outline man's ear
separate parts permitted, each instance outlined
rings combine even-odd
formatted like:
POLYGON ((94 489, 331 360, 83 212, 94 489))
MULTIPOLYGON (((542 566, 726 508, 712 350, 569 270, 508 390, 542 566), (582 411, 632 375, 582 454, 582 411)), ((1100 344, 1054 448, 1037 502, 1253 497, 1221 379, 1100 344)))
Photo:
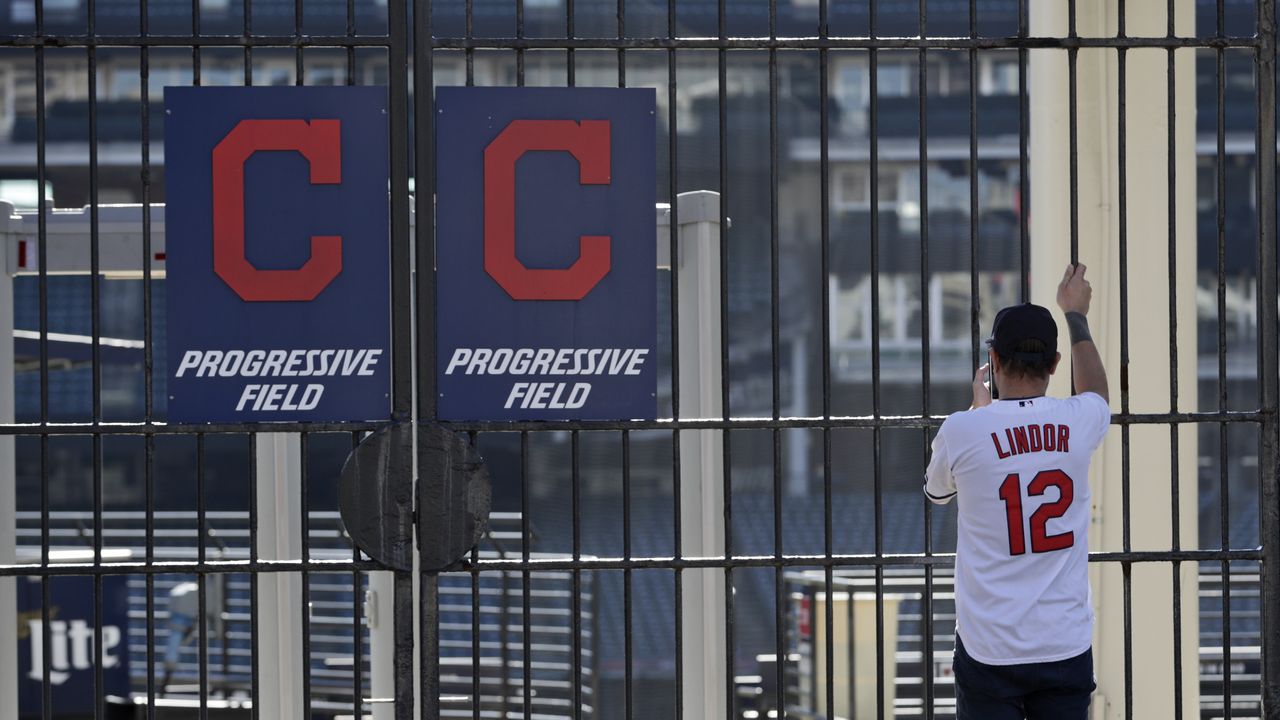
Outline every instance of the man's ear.
POLYGON ((1049 370, 1049 374, 1053 375, 1056 371, 1062 358, 1062 354, 1059 352, 1055 354, 1055 358, 1049 370))

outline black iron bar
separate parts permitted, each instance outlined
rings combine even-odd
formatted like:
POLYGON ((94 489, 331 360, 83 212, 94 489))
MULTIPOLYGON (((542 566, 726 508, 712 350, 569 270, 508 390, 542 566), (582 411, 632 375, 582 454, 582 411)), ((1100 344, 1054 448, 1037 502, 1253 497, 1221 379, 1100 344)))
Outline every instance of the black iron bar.
MULTIPOLYGON (((40 346, 39 370, 40 378, 40 426, 47 425, 50 419, 49 386, 48 247, 47 223, 50 208, 45 189, 47 174, 46 151, 46 98, 45 47, 36 47, 34 54, 36 88, 37 217, 38 291, 40 346)), ((50 569, 51 552, 50 527, 50 436, 41 434, 40 442, 41 568, 50 569)), ((47 577, 41 581, 41 636, 42 648, 51 648, 51 579, 47 577)), ((52 720, 52 710, 51 653, 42 653, 42 720, 52 720)), ((43 0, 34 0, 37 33, 43 33, 43 0)))
MULTIPOLYGON (((930 416, 931 362, 931 304, 929 256, 928 133, 927 103, 928 99, 928 51, 922 48, 918 53, 919 176, 920 237, 921 379, 921 414, 926 417, 930 416)), ((926 720, 931 720, 934 714, 933 631, 933 566, 924 566, 924 588, 921 607, 922 660, 920 669, 923 681, 923 712, 926 720)), ((919 499, 923 514, 924 554, 932 554, 932 503, 922 495, 919 499)), ((930 429, 926 428, 921 431, 922 439, 922 461, 927 467, 931 436, 930 429)), ((920 0, 919 6, 921 38, 927 35, 927 1, 920 0)))
MULTIPOLYGON (((717 95, 718 187, 720 192, 717 235, 720 291, 719 301, 720 341, 719 353, 721 418, 727 422, 731 417, 730 396, 729 336, 730 320, 728 295, 729 281, 729 191, 727 52, 721 49, 717 54, 717 95)), ((736 614, 732 568, 726 567, 724 571, 725 643, 725 701, 727 714, 733 713, 736 707, 735 663, 736 641, 736 614)), ((723 502, 723 539, 725 557, 733 557, 733 519, 731 450, 732 446, 732 432, 721 432, 721 494, 723 502)), ((727 0, 717 0, 717 35, 722 40, 727 38, 727 0)))
MULTIPOLYGON (((95 422, 102 421, 102 372, 100 346, 101 336, 101 299, 99 209, 97 66, 97 53, 95 48, 86 48, 88 109, 89 211, 91 361, 90 365, 92 417, 95 422)), ((103 577, 96 574, 93 578, 94 618, 93 641, 94 654, 93 667, 93 715, 96 720, 102 720, 105 714, 106 685, 102 659, 103 593, 103 577)), ((92 440, 93 560, 96 566, 101 564, 103 553, 103 436, 95 435, 92 440)), ((86 6, 88 34, 93 37, 96 33, 96 0, 88 0, 86 6)), ((37 190, 43 195, 43 187, 37 190)))
MULTIPOLYGON (((464 37, 469 40, 473 38, 474 20, 474 4, 473 0, 464 0, 464 37)), ((464 52, 465 78, 466 86, 470 87, 474 85, 474 57, 475 49, 469 46, 464 52)))
MULTIPOLYGON (((1031 201, 1029 148, 1030 124, 1030 113, 1028 83, 1028 71, 1029 55, 1027 47, 1018 47, 1018 59, 1019 137, 1018 165, 1019 175, 1019 188, 1017 206, 1019 241, 1019 260, 1020 302, 1030 302, 1030 237, 1029 220, 1031 201)), ((1019 0, 1019 37, 1027 37, 1027 15, 1026 0, 1019 0)))
POLYGON ((521 549, 520 568, 522 579, 522 685, 524 720, 532 720, 532 689, 531 685, 532 671, 531 602, 531 573, 529 568, 532 541, 530 519, 529 434, 521 431, 520 438, 521 489, 521 549))
MULTIPOLYGON (((882 409, 881 398, 880 277, 879 212, 879 159, 878 155, 879 125, 878 55, 876 47, 872 47, 869 52, 868 64, 869 72, 869 164, 870 234, 871 314, 870 319, 871 349, 872 416, 879 419, 882 409)), ((884 676, 884 609, 882 600, 884 588, 883 564, 875 563, 876 609, 875 643, 876 647, 876 713, 878 717, 885 717, 884 676)), ((874 544, 876 558, 883 557, 882 481, 881 426, 877 423, 872 426, 873 440, 874 544)), ((877 37, 876 2, 869 4, 869 28, 872 39, 877 37)))
MULTIPOLYGON (((978 274, 979 262, 979 221, 981 214, 979 195, 980 169, 978 163, 978 50, 970 47, 967 54, 968 64, 968 161, 969 183, 969 262, 970 284, 970 335, 972 366, 975 371, 981 365, 980 332, 981 305, 978 274)), ((970 0, 968 16, 970 38, 977 37, 977 13, 976 0, 970 0)))
MULTIPOLYGON (((150 49, 142 46, 139 50, 140 132, 142 203, 142 253, 140 258, 142 269, 144 357, 143 366, 144 397, 144 422, 154 422, 153 302, 151 199, 150 116, 150 49)), ((155 720, 156 713, 155 600, 155 576, 148 574, 145 579, 146 640, 146 720, 155 720)), ((145 560, 149 563, 155 561, 155 437, 144 437, 145 560)), ((146 37, 149 32, 149 0, 140 0, 140 37, 146 37)))
MULTIPOLYGON (((769 567, 779 563, 789 567, 815 566, 854 567, 877 565, 888 566, 949 566, 954 564, 954 554, 892 553, 868 554, 835 554, 828 560, 823 554, 800 554, 777 557, 772 554, 701 557, 647 556, 627 560, 620 557, 583 558, 577 561, 560 558, 532 558, 526 563, 502 559, 482 560, 480 564, 486 572, 491 571, 531 569, 565 571, 573 570, 678 569, 769 567)), ((367 572, 386 569, 374 561, 361 562, 313 560, 305 565, 298 561, 288 560, 276 561, 212 560, 204 562, 129 562, 105 563, 98 569, 91 563, 61 563, 46 568, 37 564, 0 565, 0 577, 89 575, 203 573, 211 574, 281 572, 367 572)), ((1090 562, 1107 563, 1195 562, 1208 561, 1259 561, 1263 559, 1262 548, 1251 549, 1105 552, 1090 552, 1090 562)), ((470 563, 463 561, 449 567, 448 571, 469 571, 470 563)))
MULTIPOLYGON (((668 164, 670 283, 671 345, 672 350, 671 385, 673 418, 681 418, 681 390, 680 375, 681 345, 679 339, 679 314, 680 302, 679 283, 680 269, 677 260, 680 256, 678 243, 679 223, 677 140, 677 67, 675 51, 676 25, 676 0, 666 0, 666 28, 671 50, 668 54, 668 164)), ((675 693, 674 716, 676 720, 684 720, 684 660, 683 656, 684 624, 683 571, 677 567, 673 572, 675 659, 674 657, 675 693)), ((682 441, 681 432, 672 432, 672 524, 674 555, 678 560, 683 554, 683 542, 681 448, 682 441)))
POLYGON ((1261 682, 1262 708, 1267 720, 1280 719, 1280 632, 1273 609, 1280 606, 1280 451, 1280 422, 1276 415, 1280 407, 1280 351, 1277 345, 1276 118, 1276 9, 1274 0, 1259 0, 1257 30, 1260 43, 1256 53, 1257 81, 1258 152, 1257 159, 1258 230, 1258 309, 1257 332, 1260 407, 1269 411, 1262 424, 1259 461, 1260 507, 1260 536, 1264 540, 1261 584, 1263 677, 1261 682))
MULTIPOLYGON (((632 720, 634 716, 634 696, 633 677, 634 669, 633 626, 633 606, 632 591, 633 573, 631 568, 623 569, 623 613, 624 623, 623 630, 624 652, 624 720, 632 720)), ((621 432, 622 455, 623 559, 629 561, 632 557, 631 494, 631 454, 630 431, 623 428, 621 432)))
POLYGON ((356 36, 355 9, 355 0, 346 0, 346 33, 345 38, 346 48, 347 70, 346 85, 356 85, 356 58, 355 47, 351 42, 356 36))
MULTIPOLYGON (((819 161, 820 245, 820 275, 819 282, 821 295, 820 322, 822 402, 822 414, 825 419, 831 417, 831 358, 830 307, 831 303, 830 160, 829 156, 830 124, 829 51, 824 48, 818 51, 819 65, 819 115, 820 155, 819 161)), ((823 711, 827 717, 835 717, 834 664, 834 574, 832 566, 825 566, 823 579, 825 598, 823 605, 824 645, 823 649, 825 693, 823 711)), ((831 429, 825 427, 822 432, 823 450, 823 521, 824 557, 831 558, 834 552, 832 448, 831 429)), ((829 0, 819 0, 819 37, 828 37, 829 0)))
MULTIPOLYGON (((996 37, 803 37, 671 37, 614 38, 436 37, 432 42, 434 49, 495 49, 518 50, 541 49, 576 50, 659 49, 843 49, 980 49, 1155 48, 1257 48, 1259 41, 1254 37, 1126 37, 1122 38, 996 37)), ((123 36, 53 35, 38 32, 34 34, 0 34, 0 47, 189 47, 197 49, 208 47, 392 47, 394 36, 358 35, 351 37, 344 35, 177 35, 123 36)))
MULTIPOLYGON (((394 720, 411 720, 415 717, 414 676, 414 572, 398 571, 393 574, 393 634, 395 638, 393 655, 394 701, 394 720)), ((419 649, 424 655, 429 652, 438 658, 439 638, 439 627, 434 614, 438 608, 439 598, 438 573, 416 573, 419 581, 419 608, 422 618, 419 649)), ((426 720, 438 720, 440 681, 438 663, 423 664, 420 681, 422 693, 422 717, 426 720)))
MULTIPOLYGON (((780 244, 779 214, 778 61, 776 48, 770 48, 768 56, 770 218, 770 345, 771 403, 772 417, 781 417, 780 358, 780 306, 781 296, 779 284, 780 244)), ((787 718, 787 686, 786 599, 784 569, 779 566, 774 569, 775 670, 777 691, 776 717, 787 718)), ((782 431, 776 428, 772 432, 772 475, 774 554, 778 558, 784 554, 782 472, 782 431)), ((776 38, 777 22, 777 0, 769 0, 769 35, 776 38)), ((792 373, 798 373, 800 368, 792 367, 792 373)))
MULTIPOLYGON (((363 718, 363 670, 364 601, 365 597, 363 576, 358 570, 352 573, 352 661, 353 665, 352 680, 352 706, 353 718, 363 718)), ((352 562, 361 562, 361 553, 354 540, 351 541, 352 562)), ((351 452, 359 445, 360 437, 359 433, 351 433, 351 452)))
MULTIPOLYGON (((297 609, 301 614, 301 637, 302 703, 304 717, 309 718, 312 714, 311 691, 312 682, 311 661, 311 614, 310 607, 311 585, 310 573, 304 570, 301 574, 301 607, 297 609)), ((299 498, 301 559, 305 565, 311 558, 310 546, 310 465, 309 461, 310 447, 310 435, 304 432, 299 435, 299 457, 300 493, 299 498)))
MULTIPOLYGON (((251 720, 261 720, 260 703, 261 694, 260 681, 261 674, 260 659, 259 582, 259 573, 250 571, 248 576, 250 584, 250 675, 251 720)), ((258 527, 259 516, 258 499, 258 432, 248 434, 249 506, 249 557, 251 563, 259 562, 258 527)))
MULTIPOLYGON (((1225 60, 1223 51, 1216 51, 1216 123, 1217 143, 1215 160, 1217 255, 1218 404, 1220 410, 1226 410, 1228 394, 1226 367, 1226 303, 1225 244, 1226 171, 1225 148, 1225 60)), ((1222 613, 1223 693, 1225 714, 1229 717, 1232 697, 1231 656, 1231 627, 1229 610, 1231 593, 1229 564, 1223 560, 1220 569, 1222 579, 1222 613)), ((1219 513, 1221 548, 1230 548, 1228 444, 1227 423, 1219 423, 1219 513)), ((1219 15, 1219 34, 1222 27, 1219 15)))
MULTIPOLYGON (((1117 104, 1118 120, 1117 143, 1118 223, 1119 309, 1120 339, 1120 390, 1121 412, 1126 414, 1130 408, 1128 375, 1129 365, 1128 258, 1127 155, 1127 51, 1120 48, 1117 52, 1117 104)), ((1124 676, 1124 699, 1125 717, 1133 717, 1132 598, 1132 565, 1122 562, 1124 676)), ((1122 549, 1127 552, 1131 549, 1131 438, 1128 426, 1121 426, 1121 491, 1122 549)), ((1126 12, 1124 0, 1118 0, 1118 34, 1124 37, 1126 12)))
MULTIPOLYGON (((199 702, 198 711, 200 720, 208 720, 208 659, 207 590, 208 576, 201 571, 197 571, 198 637, 198 661, 199 702)), ((206 472, 206 437, 202 434, 196 434, 196 491, 197 513, 197 566, 203 566, 207 560, 207 546, 206 541, 208 532, 207 517, 206 472)))
MULTIPOLYGON (((1177 283, 1177 138, 1176 87, 1176 57, 1174 49, 1167 52, 1166 85, 1168 127, 1166 152, 1169 181, 1167 189, 1168 245, 1168 296, 1170 375, 1170 410, 1176 412, 1179 405, 1179 359, 1177 347, 1178 327, 1176 287, 1177 283)), ((1182 630, 1181 563, 1171 564, 1172 604, 1174 719, 1181 720, 1183 715, 1182 630)), ((1171 550, 1181 550, 1180 448, 1178 426, 1170 425, 1170 464, 1171 550)), ((1166 4, 1167 22, 1166 35, 1173 36, 1175 28, 1175 2, 1171 0, 1166 4)), ((1073 177, 1072 188, 1076 184, 1073 177)))
MULTIPOLYGON (((573 697, 572 717, 578 720, 582 717, 583 689, 582 677, 583 671, 582 657, 583 653, 582 638, 583 631, 582 620, 582 570, 576 567, 571 572, 571 621, 572 677, 571 681, 573 697)), ((570 471, 571 493, 572 539, 572 559, 575 564, 581 560, 581 489, 580 460, 580 434, 576 431, 571 434, 571 464, 570 471)))

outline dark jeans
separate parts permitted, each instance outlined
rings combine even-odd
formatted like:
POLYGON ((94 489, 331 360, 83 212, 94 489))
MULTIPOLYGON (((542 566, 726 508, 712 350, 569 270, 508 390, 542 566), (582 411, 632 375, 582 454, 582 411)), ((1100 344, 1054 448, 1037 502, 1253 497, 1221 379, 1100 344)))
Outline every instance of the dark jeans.
POLYGON ((1086 720, 1092 692, 1095 688, 1091 649, 1075 657, 1060 661, 1002 666, 984 664, 969 657, 957 635, 953 667, 957 701, 957 720, 1086 720))

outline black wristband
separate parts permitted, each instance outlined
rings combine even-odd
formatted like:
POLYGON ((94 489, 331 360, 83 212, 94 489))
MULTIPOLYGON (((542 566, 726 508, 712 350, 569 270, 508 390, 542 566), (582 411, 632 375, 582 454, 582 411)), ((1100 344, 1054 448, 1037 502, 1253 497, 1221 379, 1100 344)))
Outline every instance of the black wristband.
POLYGON ((1092 341, 1091 333, 1088 326, 1086 317, 1082 313, 1072 311, 1065 313, 1069 333, 1072 346, 1083 341, 1092 341))

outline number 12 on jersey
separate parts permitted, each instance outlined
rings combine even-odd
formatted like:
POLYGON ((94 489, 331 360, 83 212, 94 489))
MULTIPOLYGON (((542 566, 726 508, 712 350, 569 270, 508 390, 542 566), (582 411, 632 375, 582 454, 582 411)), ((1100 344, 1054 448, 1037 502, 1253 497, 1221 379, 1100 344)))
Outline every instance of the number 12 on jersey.
MULTIPOLYGON (((1065 472, 1055 469, 1038 472, 1027 487, 1027 496, 1042 496, 1051 485, 1059 490, 1059 500, 1043 504, 1030 517, 1031 548, 1033 553, 1044 553, 1070 548, 1074 543, 1074 531, 1049 535, 1046 528, 1048 520, 1064 516, 1073 500, 1073 481, 1065 472)), ((1012 556, 1026 554, 1026 543, 1024 529, 1020 476, 1015 473, 1008 475, 1000 486, 999 497, 1005 504, 1008 525, 1009 551, 1012 556)))

